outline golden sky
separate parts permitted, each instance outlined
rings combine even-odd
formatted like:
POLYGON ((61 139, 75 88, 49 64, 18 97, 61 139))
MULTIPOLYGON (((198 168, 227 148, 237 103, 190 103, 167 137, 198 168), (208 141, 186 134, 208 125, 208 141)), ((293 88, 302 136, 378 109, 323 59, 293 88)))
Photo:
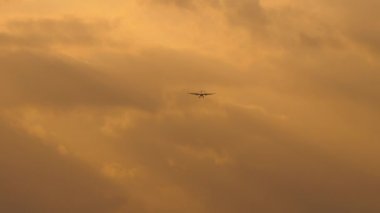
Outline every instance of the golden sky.
POLYGON ((375 213, 380 212, 380 26, 378 11, 380 1, 368 0, 130 0, 65 0, 0 0, 0 212, 157 213, 177 212, 190 213, 322 213, 375 213), (203 100, 186 93, 202 90, 218 93, 203 100))

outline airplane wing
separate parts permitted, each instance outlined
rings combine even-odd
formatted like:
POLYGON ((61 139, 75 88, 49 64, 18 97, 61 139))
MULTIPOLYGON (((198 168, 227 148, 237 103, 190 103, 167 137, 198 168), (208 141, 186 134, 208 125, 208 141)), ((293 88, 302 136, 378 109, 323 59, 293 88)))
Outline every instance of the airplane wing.
POLYGON ((202 95, 214 95, 216 93, 205 93, 202 95))
POLYGON ((187 94, 196 95, 200 95, 200 93, 189 93, 187 94))

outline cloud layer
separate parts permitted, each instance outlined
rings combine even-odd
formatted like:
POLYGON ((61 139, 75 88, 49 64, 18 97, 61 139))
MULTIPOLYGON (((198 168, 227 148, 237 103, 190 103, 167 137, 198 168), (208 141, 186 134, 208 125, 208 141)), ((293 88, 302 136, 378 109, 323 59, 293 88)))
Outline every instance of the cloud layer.
POLYGON ((136 0, 125 3, 115 0, 108 2, 98 0, 82 9, 83 3, 68 2, 58 6, 41 0, 15 2, 2 0, 1 6, 12 8, 3 13, 0 29, 0 139, 4 152, 1 156, 0 209, 5 212, 265 212, 379 212, 378 192, 380 188, 378 161, 379 121, 379 73, 376 10, 377 2, 333 1, 211 0, 207 1, 187 0, 136 0), (201 89, 217 93, 203 100, 186 94, 201 89))

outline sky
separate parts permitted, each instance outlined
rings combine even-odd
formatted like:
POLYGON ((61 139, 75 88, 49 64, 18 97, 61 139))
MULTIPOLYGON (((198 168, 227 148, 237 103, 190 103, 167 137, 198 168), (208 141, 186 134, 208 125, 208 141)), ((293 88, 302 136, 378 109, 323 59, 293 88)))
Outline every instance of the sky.
POLYGON ((190 213, 231 212, 292 213, 380 212, 380 92, 380 44, 379 1, 328 0, 106 0, 59 1, 55 0, 0 0, 0 145, 0 212, 63 212, 156 213, 177 212, 190 213), (187 94, 201 90, 217 93, 202 100, 187 94))

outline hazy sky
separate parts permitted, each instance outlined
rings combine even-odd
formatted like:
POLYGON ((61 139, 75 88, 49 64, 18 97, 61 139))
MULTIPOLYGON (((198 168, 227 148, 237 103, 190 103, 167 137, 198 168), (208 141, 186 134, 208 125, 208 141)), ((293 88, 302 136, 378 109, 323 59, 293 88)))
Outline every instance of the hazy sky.
POLYGON ((65 0, 0 0, 0 185, 0 212, 56 212, 163 213, 172 212, 195 213, 339 213, 380 213, 380 27, 378 11, 380 1, 368 0, 148 0, 65 0), (186 93, 202 90, 218 93, 203 100, 186 93))

